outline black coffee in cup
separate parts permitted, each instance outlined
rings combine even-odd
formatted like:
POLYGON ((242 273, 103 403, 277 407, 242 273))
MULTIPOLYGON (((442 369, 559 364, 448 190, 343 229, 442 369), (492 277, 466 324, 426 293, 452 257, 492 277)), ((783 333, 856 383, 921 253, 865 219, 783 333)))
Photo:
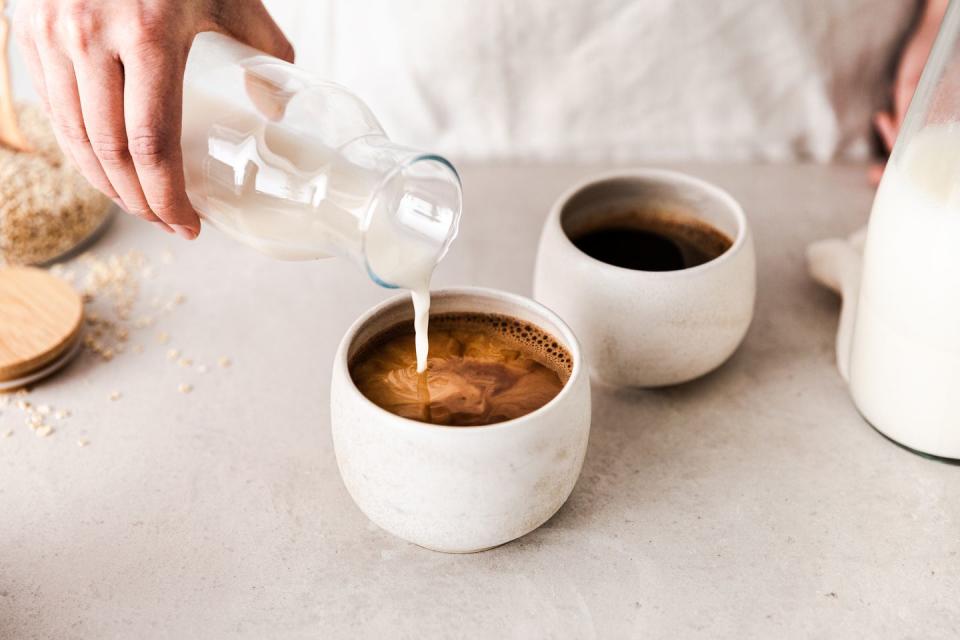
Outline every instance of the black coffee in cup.
POLYGON ((600 261, 623 268, 645 271, 671 271, 691 268, 713 260, 727 251, 733 244, 732 239, 722 231, 703 220, 684 213, 655 208, 624 208, 588 218, 568 231, 569 238, 581 251, 600 261))

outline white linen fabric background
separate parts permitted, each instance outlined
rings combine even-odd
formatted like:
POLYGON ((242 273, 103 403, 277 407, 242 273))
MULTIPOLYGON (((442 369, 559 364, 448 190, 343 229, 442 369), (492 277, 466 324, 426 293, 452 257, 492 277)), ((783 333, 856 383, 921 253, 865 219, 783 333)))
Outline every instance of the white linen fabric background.
POLYGON ((919 5, 915 0, 501 0, 265 0, 268 7, 297 48, 298 63, 350 88, 367 101, 396 140, 462 158, 553 160, 811 160, 858 159, 869 155, 872 113, 886 101, 891 65, 919 5))

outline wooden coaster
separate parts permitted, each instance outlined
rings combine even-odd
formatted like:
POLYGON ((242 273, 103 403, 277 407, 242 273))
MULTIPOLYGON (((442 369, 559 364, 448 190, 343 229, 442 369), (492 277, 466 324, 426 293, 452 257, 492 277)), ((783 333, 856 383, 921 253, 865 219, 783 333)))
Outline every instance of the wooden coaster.
POLYGON ((18 267, 0 269, 0 383, 26 377, 46 367, 73 347, 79 339, 84 313, 82 298, 66 283, 42 269, 18 267))

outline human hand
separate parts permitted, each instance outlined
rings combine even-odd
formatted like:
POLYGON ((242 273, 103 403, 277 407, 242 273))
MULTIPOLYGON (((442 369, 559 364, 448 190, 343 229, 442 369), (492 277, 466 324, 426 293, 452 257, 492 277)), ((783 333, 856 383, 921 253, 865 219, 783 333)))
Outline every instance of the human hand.
POLYGON ((194 239, 200 231, 200 219, 186 196, 180 145, 183 79, 187 56, 196 33, 215 30, 292 63, 292 47, 259 0, 20 0, 13 27, 63 152, 74 161, 85 177, 126 211, 186 239, 194 239))
MULTIPOLYGON (((893 147, 937 34, 947 5, 947 0, 927 0, 920 22, 905 46, 898 65, 892 89, 891 106, 889 111, 878 112, 872 121, 888 154, 893 147)), ((871 167, 869 176, 872 184, 878 184, 883 173, 884 163, 878 163, 871 167)))

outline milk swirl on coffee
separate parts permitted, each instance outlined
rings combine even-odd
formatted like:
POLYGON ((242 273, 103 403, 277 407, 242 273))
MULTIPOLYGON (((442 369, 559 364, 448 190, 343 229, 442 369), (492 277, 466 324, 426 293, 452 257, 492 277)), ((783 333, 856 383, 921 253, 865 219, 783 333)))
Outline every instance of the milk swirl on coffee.
POLYGON ((407 324, 387 330, 362 347, 349 364, 351 378, 363 394, 380 407, 400 416, 434 424, 454 426, 481 426, 521 417, 548 403, 560 392, 572 369, 571 355, 556 339, 536 326, 503 315, 466 313, 449 313, 432 316, 430 321, 428 366, 424 374, 416 372, 416 347, 412 328, 407 324))

